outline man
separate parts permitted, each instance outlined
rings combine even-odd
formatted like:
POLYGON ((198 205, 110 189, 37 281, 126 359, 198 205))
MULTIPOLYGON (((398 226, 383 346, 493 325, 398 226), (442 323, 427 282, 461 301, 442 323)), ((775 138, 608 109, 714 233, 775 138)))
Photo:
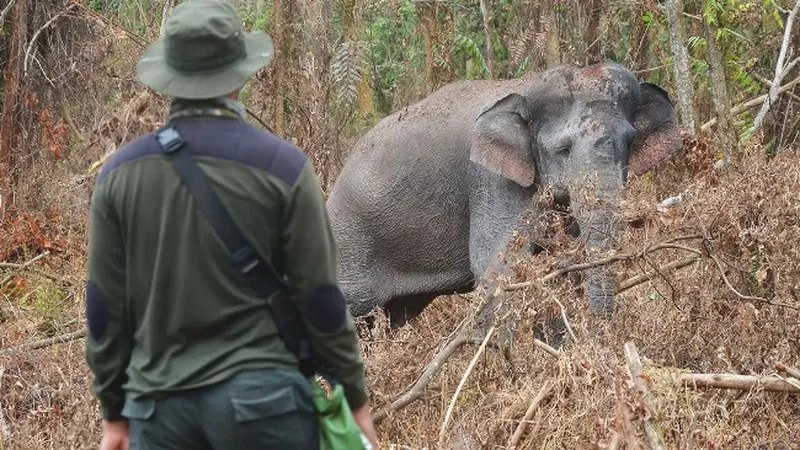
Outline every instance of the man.
MULTIPOLYGON (((86 304, 89 333, 86 342, 86 359, 94 375, 92 390, 100 402, 103 425, 102 450, 129 449, 317 449, 317 421, 312 407, 310 382, 298 369, 297 359, 287 350, 264 303, 232 264, 231 257, 151 132, 135 138, 110 157, 98 176, 91 203, 86 304)), ((340 382, 358 425, 377 449, 377 439, 370 414, 363 367, 353 322, 337 284, 335 247, 322 194, 308 158, 290 143, 246 123, 236 94, 252 74, 269 63, 274 52, 271 38, 263 32, 245 33, 234 6, 220 0, 188 0, 176 7, 166 24, 162 39, 149 48, 137 67, 142 83, 174 99, 168 119, 185 141, 188 150, 244 236, 275 272, 285 277, 308 330, 313 351, 340 382)))

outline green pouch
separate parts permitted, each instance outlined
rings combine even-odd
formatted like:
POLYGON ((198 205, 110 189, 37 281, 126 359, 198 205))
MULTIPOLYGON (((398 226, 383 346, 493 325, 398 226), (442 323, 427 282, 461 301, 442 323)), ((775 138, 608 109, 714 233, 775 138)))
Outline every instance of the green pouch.
POLYGON ((333 386, 329 396, 318 382, 312 380, 312 390, 313 402, 317 415, 319 423, 320 450, 367 450, 362 437, 361 431, 354 419, 352 413, 346 400, 342 386, 338 384, 333 386))

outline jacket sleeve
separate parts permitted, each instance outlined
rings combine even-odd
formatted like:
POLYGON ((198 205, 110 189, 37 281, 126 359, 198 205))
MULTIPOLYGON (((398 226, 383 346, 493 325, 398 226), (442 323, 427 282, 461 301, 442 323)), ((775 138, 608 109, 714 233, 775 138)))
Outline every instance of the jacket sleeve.
POLYGON ((107 421, 122 420, 121 412, 124 404, 123 384, 126 380, 125 374, 132 348, 132 337, 126 329, 125 300, 126 287, 124 245, 118 224, 107 199, 106 185, 97 186, 91 201, 89 222, 88 271, 85 302, 88 331, 85 347, 85 354, 88 365, 94 376, 92 384, 92 392, 99 399, 101 415, 107 421))
POLYGON ((297 181, 289 193, 283 226, 283 250, 287 262, 286 273, 290 287, 297 300, 299 309, 308 330, 314 355, 327 367, 333 370, 333 374, 342 385, 351 409, 357 409, 367 402, 364 368, 357 339, 354 323, 338 285, 336 247, 323 197, 311 164, 307 161, 302 169, 297 181))

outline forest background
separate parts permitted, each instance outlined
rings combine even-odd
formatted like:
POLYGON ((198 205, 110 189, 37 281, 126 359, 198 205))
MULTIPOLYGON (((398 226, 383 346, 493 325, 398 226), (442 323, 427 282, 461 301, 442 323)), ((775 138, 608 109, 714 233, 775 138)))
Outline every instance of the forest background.
MULTIPOLYGON (((686 146, 667 173, 647 178, 644 197, 652 204, 678 192, 700 192, 691 205, 721 202, 729 207, 726 217, 735 227, 702 208, 691 225, 730 236, 732 273, 722 271, 704 293, 693 298, 704 308, 719 310, 714 299, 732 295, 737 300, 759 299, 798 295, 798 273, 767 264, 787 251, 798 230, 795 221, 782 228, 751 218, 797 214, 796 205, 785 211, 762 200, 797 197, 796 150, 800 141, 800 27, 794 25, 800 3, 789 0, 571 0, 256 0, 235 2, 247 28, 268 30, 276 44, 276 58, 247 85, 241 96, 253 124, 270 129, 304 149, 313 159, 323 191, 330 188, 354 141, 381 118, 416 101, 448 82, 464 79, 516 77, 562 63, 584 66, 608 59, 624 64, 644 80, 666 87, 678 109, 686 146), (765 226, 767 235, 757 239, 741 230, 765 226), (718 198, 707 196, 709 182, 718 198)), ((164 118, 167 102, 135 80, 135 64, 145 47, 159 36, 164 19, 177 0, 0 0, 0 311, 0 347, 27 351, 0 351, 0 448, 95 448, 85 440, 97 438, 95 407, 88 393, 88 375, 81 353, 83 277, 88 203, 96 171, 103 159, 126 141, 157 126, 164 118)), ((383 406, 405 391, 468 308, 447 297, 409 331, 374 336, 364 345, 374 397, 383 406), (398 351, 419 362, 387 377, 398 351)), ((665 439, 677 449, 698 441, 707 446, 762 442, 797 432, 798 405, 789 397, 757 397, 764 417, 738 422, 730 417, 732 405, 741 398, 729 393, 703 399, 709 421, 700 432, 693 414, 675 412, 673 425, 682 431, 665 439), (728 420, 716 416, 719 404, 726 405, 728 420)), ((560 411, 553 401, 548 413, 536 411, 536 431, 516 439, 536 447, 588 448, 644 445, 650 434, 585 417, 609 409, 576 386, 586 402, 560 411)), ((513 403, 502 385, 493 386, 506 401, 494 417, 478 420, 482 393, 458 401, 465 409, 458 426, 462 441, 497 449, 512 439, 538 383, 576 361, 563 355, 558 369, 539 370, 524 389, 516 385, 513 403)), ((420 448, 443 438, 444 409, 474 350, 458 357, 430 396, 380 425, 387 440, 420 448)), ((749 327, 718 334, 741 332, 742 353, 796 343, 783 357, 797 357, 796 309, 756 303, 771 337, 747 340, 749 327), (772 319, 784 325, 769 329, 772 319)), ((617 372, 620 358, 586 344, 580 357, 617 372)), ((700 361, 694 368, 713 369, 720 358, 706 346, 691 353, 700 361)), ((647 412, 637 406, 615 420, 647 422, 647 412)), ((705 331, 744 318, 738 306, 705 331)), ((483 383, 495 382, 502 358, 479 376, 483 383)), ((746 365, 744 355, 737 373, 764 373, 767 365, 746 365)), ((644 319, 640 336, 656 336, 657 327, 644 319)), ((665 278, 675 302, 681 280, 665 278)), ((682 280, 687 287, 709 275, 697 272, 682 280)), ((564 302, 577 317, 575 328, 580 328, 580 304, 564 302)), ((677 361, 666 349, 651 349, 671 364, 677 361)), ((689 219, 685 215, 659 221, 673 226, 689 219)), ((675 318, 684 312, 676 305, 675 318)))

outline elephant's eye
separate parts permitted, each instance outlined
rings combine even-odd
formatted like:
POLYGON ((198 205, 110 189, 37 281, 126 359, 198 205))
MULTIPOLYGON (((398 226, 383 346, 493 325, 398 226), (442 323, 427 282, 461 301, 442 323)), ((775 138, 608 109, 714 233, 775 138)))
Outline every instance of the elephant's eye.
POLYGON ((557 156, 565 158, 569 157, 570 153, 570 147, 568 146, 562 146, 557 149, 555 153, 556 155, 557 156))

